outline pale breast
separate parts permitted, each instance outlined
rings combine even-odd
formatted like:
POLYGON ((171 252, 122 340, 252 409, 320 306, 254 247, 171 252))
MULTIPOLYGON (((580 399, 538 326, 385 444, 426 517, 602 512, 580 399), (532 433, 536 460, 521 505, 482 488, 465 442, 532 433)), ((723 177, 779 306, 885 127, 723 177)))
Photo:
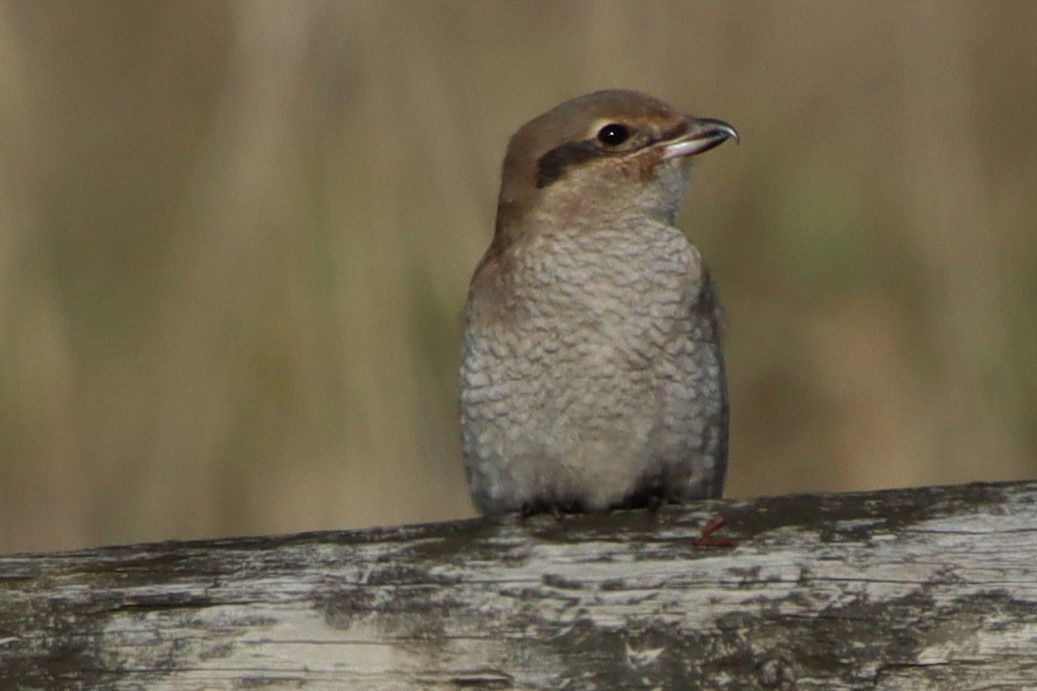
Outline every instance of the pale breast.
POLYGON ((697 309, 706 277, 698 253, 676 229, 663 225, 536 238, 514 254, 497 298, 508 303, 500 310, 469 303, 461 370, 462 447, 474 499, 485 512, 514 511, 532 503, 576 503, 587 510, 602 509, 619 502, 648 477, 663 476, 682 463, 689 466, 696 450, 715 446, 717 418, 723 391, 723 375, 711 306, 707 313, 697 309))

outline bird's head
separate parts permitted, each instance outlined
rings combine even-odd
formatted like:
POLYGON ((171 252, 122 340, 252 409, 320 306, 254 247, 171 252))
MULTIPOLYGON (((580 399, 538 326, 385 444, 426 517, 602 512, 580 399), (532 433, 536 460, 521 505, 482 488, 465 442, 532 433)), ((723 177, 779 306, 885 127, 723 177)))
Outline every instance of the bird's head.
POLYGON ((540 232, 546 227, 582 228, 615 227, 646 220, 673 223, 689 177, 692 157, 739 136, 731 125, 719 120, 686 116, 654 98, 635 91, 609 90, 592 93, 566 102, 523 125, 511 138, 503 166, 497 220, 497 240, 508 242, 527 232, 540 232))

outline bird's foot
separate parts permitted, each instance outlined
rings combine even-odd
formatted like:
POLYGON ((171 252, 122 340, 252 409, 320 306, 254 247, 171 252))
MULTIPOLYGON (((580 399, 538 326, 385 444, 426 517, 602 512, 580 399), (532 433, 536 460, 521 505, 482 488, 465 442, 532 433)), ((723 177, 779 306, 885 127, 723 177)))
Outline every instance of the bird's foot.
POLYGON ((657 494, 651 494, 647 501, 647 507, 650 513, 654 517, 660 509, 667 501, 661 496, 657 494))
POLYGON ((721 516, 717 516, 710 521, 700 532, 698 536, 692 540, 692 544, 697 547, 722 548, 733 548, 737 546, 736 541, 726 538, 718 537, 714 537, 714 534, 724 527, 727 523, 726 519, 721 516))
POLYGON ((540 501, 524 504, 520 513, 520 521, 524 523, 525 521, 533 516, 544 513, 550 513, 559 524, 564 523, 565 519, 565 514, 567 510, 578 512, 578 507, 573 508, 557 503, 548 503, 540 501))

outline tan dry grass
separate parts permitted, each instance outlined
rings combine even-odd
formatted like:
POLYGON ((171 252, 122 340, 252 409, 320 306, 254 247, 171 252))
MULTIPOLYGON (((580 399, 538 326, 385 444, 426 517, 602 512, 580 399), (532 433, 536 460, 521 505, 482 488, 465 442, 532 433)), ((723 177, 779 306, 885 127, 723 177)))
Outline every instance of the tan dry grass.
POLYGON ((491 230, 499 159, 514 127, 566 97, 608 86, 636 87, 687 108, 735 122, 744 142, 703 159, 681 223, 711 260, 730 314, 729 352, 734 418, 729 495, 1027 477, 1037 472, 1037 360, 1034 356, 1037 236, 1037 5, 1029 2, 830 2, 300 3, 0 2, 0 551, 53 549, 111 542, 348 527, 469 515, 456 441, 454 372, 465 281, 491 230))

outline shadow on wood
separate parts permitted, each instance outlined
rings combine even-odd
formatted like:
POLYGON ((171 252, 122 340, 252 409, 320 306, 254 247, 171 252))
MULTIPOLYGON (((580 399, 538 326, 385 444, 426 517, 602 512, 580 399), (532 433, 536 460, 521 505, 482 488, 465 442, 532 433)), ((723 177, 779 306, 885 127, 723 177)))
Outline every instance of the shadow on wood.
POLYGON ((664 509, 655 517, 644 511, 573 517, 560 524, 552 518, 479 520, 363 531, 126 546, 67 553, 0 557, 0 687, 223 688, 256 686, 324 688, 605 688, 655 686, 667 688, 1017 688, 1037 685, 1037 482, 926 488, 851 494, 782 496, 664 509), (739 543, 735 550, 694 547, 693 538, 717 512, 729 520, 723 533, 739 543))

